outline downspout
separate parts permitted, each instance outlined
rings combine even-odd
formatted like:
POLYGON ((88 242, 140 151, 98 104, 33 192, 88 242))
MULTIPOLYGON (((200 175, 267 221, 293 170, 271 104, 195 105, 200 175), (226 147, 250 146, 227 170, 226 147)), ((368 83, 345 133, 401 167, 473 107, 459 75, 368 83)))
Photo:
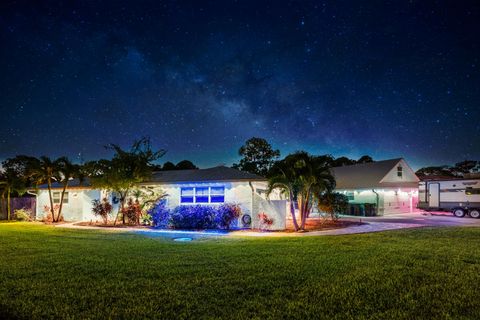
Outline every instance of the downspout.
POLYGON ((38 196, 37 189, 27 189, 26 192, 28 194, 35 196, 35 205, 34 220, 36 220, 38 216, 38 202, 37 204, 38 196))
POLYGON ((372 192, 376 194, 376 215, 380 215, 378 214, 379 212, 379 194, 373 189, 372 188, 372 192))
MULTIPOLYGON (((250 227, 251 229, 253 228, 253 224, 254 216, 253 211, 255 195, 255 190, 253 186, 252 181, 248 181, 248 183, 252 191, 251 204, 250 213, 251 211, 251 223, 250 227)), ((243 224, 243 221, 240 222, 243 224)))

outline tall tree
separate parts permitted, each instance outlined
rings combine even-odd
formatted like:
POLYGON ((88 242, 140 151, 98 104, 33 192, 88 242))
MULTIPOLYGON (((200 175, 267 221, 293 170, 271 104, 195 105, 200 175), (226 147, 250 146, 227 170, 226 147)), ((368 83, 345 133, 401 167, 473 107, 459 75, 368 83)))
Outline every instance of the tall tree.
POLYGON ((284 160, 276 162, 271 171, 269 182, 268 193, 270 194, 273 190, 277 188, 287 195, 290 201, 290 209, 295 230, 305 230, 305 224, 314 202, 319 200, 323 192, 333 190, 335 186, 335 180, 329 170, 329 165, 324 157, 316 157, 304 152, 298 152, 287 156, 284 160), (299 226, 296 218, 294 201, 296 201, 301 221, 299 226))
POLYGON ((52 189, 52 184, 57 181, 61 180, 61 177, 59 167, 59 160, 53 160, 46 156, 43 156, 38 159, 32 157, 29 162, 28 169, 30 177, 33 178, 36 185, 47 184, 48 191, 50 204, 50 212, 52 216, 52 222, 57 222, 59 217, 55 213, 55 209, 53 200, 52 189))
POLYGON ((197 169, 199 168, 190 161, 188 160, 183 160, 179 162, 175 165, 176 170, 190 170, 197 169))
POLYGON ((374 162, 373 158, 372 157, 368 155, 365 155, 361 157, 355 162, 359 164, 368 163, 374 162))
POLYGON ((56 160, 59 181, 58 182, 62 185, 62 189, 60 199, 59 207, 57 215, 57 221, 59 221, 62 215, 63 204, 66 191, 68 187, 69 183, 72 179, 76 178, 80 180, 80 183, 83 179, 82 169, 80 165, 74 164, 66 157, 61 157, 56 160))
POLYGON ((273 149, 272 147, 265 139, 253 137, 248 140, 245 143, 239 150, 239 155, 243 157, 238 164, 234 164, 233 167, 243 171, 245 171, 263 176, 267 176, 268 172, 280 155, 280 151, 277 149, 273 149))
POLYGON ((162 170, 168 171, 169 170, 176 170, 176 165, 173 163, 169 161, 165 162, 162 168, 162 170))
POLYGON ((479 170, 480 162, 480 161, 470 160, 466 160, 461 162, 455 163, 455 167, 454 165, 453 170, 462 176, 465 174, 477 172, 479 170))
POLYGON ((424 167, 416 171, 416 175, 421 178, 423 177, 434 176, 438 176, 453 177, 456 175, 452 172, 452 168, 451 168, 447 166, 433 166, 429 167, 424 167))
MULTIPOLYGON (((143 138, 134 142, 130 150, 124 150, 119 146, 115 144, 111 144, 105 147, 114 151, 114 157, 110 160, 102 159, 98 161, 87 163, 86 167, 89 171, 89 176, 93 186, 110 190, 118 194, 120 202, 120 207, 114 222, 115 224, 119 216, 124 210, 128 194, 137 184, 144 181, 150 177, 152 173, 152 163, 164 155, 166 151, 164 150, 153 151, 151 146, 150 139, 143 138)), ((122 216, 123 224, 126 217, 122 216)))
POLYGON ((344 156, 342 157, 340 157, 333 160, 331 164, 332 167, 338 167, 351 165, 356 164, 356 161, 344 156))
POLYGON ((28 173, 28 163, 33 158, 26 156, 21 155, 13 158, 9 158, 2 162, 3 172, 0 172, 0 191, 2 195, 2 199, 5 199, 5 195, 7 198, 7 219, 10 220, 12 215, 11 204, 11 195, 13 194, 22 195, 26 190, 29 184, 28 173))

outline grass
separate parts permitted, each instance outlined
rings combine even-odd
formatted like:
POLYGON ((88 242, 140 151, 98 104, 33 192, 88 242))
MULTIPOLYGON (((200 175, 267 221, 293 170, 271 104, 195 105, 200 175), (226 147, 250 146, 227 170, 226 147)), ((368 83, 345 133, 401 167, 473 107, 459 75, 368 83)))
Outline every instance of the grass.
POLYGON ((183 319, 200 318, 253 319, 279 318, 396 319, 431 318, 471 319, 480 318, 480 228, 449 228, 404 230, 360 235, 286 238, 225 238, 196 240, 190 243, 179 243, 160 238, 148 238, 140 235, 88 230, 70 230, 29 223, 0 223, 0 318, 24 318, 29 319, 52 318, 142 318, 183 319))

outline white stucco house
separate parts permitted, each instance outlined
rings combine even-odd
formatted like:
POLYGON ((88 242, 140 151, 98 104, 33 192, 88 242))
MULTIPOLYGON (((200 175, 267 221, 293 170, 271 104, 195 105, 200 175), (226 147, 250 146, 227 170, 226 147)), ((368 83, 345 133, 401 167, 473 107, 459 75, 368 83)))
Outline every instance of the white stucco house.
MULTIPOLYGON (((223 166, 213 167, 214 168, 191 170, 178 170, 154 172, 150 180, 138 185, 138 188, 157 189, 167 193, 166 202, 168 207, 172 209, 180 205, 209 205, 214 206, 226 203, 236 203, 242 208, 242 215, 237 223, 237 227, 259 228, 259 214, 264 213, 274 220, 269 229, 274 230, 285 230, 285 218, 287 210, 287 202, 274 193, 267 199, 266 194, 267 180, 260 176, 223 166), (251 218, 251 224, 246 224, 243 222, 250 220, 243 217, 247 215, 251 218)), ((72 180, 64 198, 62 213, 65 221, 96 221, 101 219, 92 213, 92 200, 107 197, 114 205, 114 211, 118 210, 118 201, 115 201, 115 195, 105 190, 94 189, 87 183, 80 184, 77 180, 72 180)), ((45 206, 50 206, 48 191, 44 186, 37 191, 37 219, 42 219, 46 214, 45 206)), ((53 200, 55 205, 60 203, 61 185, 53 184, 53 200)))
POLYGON ((336 180, 336 191, 345 194, 349 199, 349 214, 354 215, 385 215, 397 213, 404 213, 414 211, 418 202, 418 187, 419 179, 411 168, 403 158, 402 158, 332 168, 331 171, 336 180))

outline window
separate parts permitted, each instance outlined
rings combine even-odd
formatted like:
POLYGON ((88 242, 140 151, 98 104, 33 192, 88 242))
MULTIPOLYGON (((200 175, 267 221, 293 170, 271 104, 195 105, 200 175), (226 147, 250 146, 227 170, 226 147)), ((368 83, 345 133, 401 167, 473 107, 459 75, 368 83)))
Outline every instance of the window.
POLYGON ((225 189, 222 185, 222 187, 211 187, 210 190, 210 202, 215 203, 222 203, 224 202, 225 194, 225 189))
POLYGON ((209 188, 207 187, 196 187, 195 190, 195 202, 198 203, 208 203, 209 201, 209 188))
POLYGON ((480 194, 480 188, 478 188, 466 187, 465 193, 467 194, 465 195, 476 195, 480 194))
MULTIPOLYGON (((60 204, 61 196, 61 192, 53 192, 52 195, 52 199, 54 204, 60 204)), ((69 196, 69 192, 65 192, 64 195, 63 204, 68 204, 69 196)))
POLYGON ((207 204, 208 203, 225 203, 225 187, 223 186, 208 187, 208 186, 205 187, 185 187, 181 188, 180 197, 180 202, 184 204, 189 203, 207 204))
POLYGON ((397 169, 397 175, 398 177, 402 177, 403 175, 403 168, 400 166, 398 166, 397 169))
POLYGON ((353 201, 354 199, 354 192, 347 192, 346 194, 347 198, 349 201, 353 201))
POLYGON ((181 188, 181 203, 193 203, 194 201, 194 188, 181 188))

